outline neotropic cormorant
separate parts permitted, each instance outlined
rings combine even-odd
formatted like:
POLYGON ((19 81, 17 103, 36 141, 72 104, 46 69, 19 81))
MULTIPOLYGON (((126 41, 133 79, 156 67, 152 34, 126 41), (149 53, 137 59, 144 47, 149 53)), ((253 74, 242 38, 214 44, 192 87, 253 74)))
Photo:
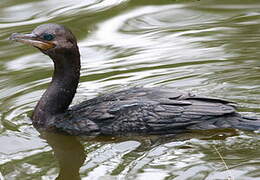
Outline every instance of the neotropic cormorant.
POLYGON ((230 128, 249 130, 256 130, 260 129, 260 119, 244 117, 235 111, 235 107, 228 101, 218 99, 195 96, 189 93, 184 93, 173 90, 161 88, 143 88, 137 87, 97 97, 68 108, 76 92, 80 76, 80 55, 75 37, 70 30, 61 25, 55 24, 45 24, 39 26, 33 30, 31 34, 13 34, 9 39, 36 47, 43 53, 49 56, 54 61, 54 71, 51 83, 39 101, 32 116, 33 125, 38 129, 57 131, 62 131, 72 135, 114 135, 137 134, 173 134, 195 129, 207 129, 230 128))

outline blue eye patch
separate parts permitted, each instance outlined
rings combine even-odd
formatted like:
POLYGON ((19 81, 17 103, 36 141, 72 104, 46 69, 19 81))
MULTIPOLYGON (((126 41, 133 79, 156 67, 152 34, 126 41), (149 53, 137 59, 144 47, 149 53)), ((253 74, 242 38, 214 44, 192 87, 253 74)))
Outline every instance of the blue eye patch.
POLYGON ((47 33, 43 35, 43 39, 47 41, 50 41, 54 39, 56 37, 52 34, 47 34, 47 33))

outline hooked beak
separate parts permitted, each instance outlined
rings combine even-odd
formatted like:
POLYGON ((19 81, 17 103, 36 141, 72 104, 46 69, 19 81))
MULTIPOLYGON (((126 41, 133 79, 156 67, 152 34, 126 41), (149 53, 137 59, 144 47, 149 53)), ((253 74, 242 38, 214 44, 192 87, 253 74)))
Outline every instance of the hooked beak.
POLYGON ((52 48, 56 46, 55 45, 53 42, 42 40, 44 39, 41 39, 34 34, 27 34, 13 33, 9 38, 10 40, 19 42, 30 45, 34 47, 36 47, 40 49, 41 50, 47 50, 52 48))

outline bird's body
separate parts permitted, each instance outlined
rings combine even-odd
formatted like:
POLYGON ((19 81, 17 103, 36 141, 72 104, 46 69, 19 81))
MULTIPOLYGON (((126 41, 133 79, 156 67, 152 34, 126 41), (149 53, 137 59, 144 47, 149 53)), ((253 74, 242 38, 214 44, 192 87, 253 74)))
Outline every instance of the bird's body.
POLYGON ((157 88, 145 88, 137 87, 97 97, 83 102, 68 109, 77 89, 80 73, 80 56, 74 35, 67 29, 61 25, 53 24, 48 24, 37 27, 30 35, 13 34, 10 39, 28 44, 38 48, 53 60, 55 68, 51 84, 38 103, 36 107, 32 118, 34 126, 39 129, 65 132, 72 135, 115 135, 138 134, 172 134, 184 132, 193 129, 201 129, 234 128, 238 129, 253 130, 260 129, 260 119, 254 118, 246 118, 237 113, 232 103, 224 100, 197 96, 187 93, 178 92, 173 89, 157 88))
POLYGON ((185 132, 192 129, 197 130, 225 128, 234 128, 250 130, 254 130, 260 127, 260 121, 253 121, 257 119, 246 118, 237 113, 233 103, 223 100, 196 96, 189 93, 173 92, 173 89, 157 88, 149 88, 136 87, 125 90, 100 96, 83 102, 77 105, 73 106, 65 113, 55 116, 53 120, 49 120, 48 128, 52 128, 75 135, 112 135, 147 134, 175 134, 185 132))

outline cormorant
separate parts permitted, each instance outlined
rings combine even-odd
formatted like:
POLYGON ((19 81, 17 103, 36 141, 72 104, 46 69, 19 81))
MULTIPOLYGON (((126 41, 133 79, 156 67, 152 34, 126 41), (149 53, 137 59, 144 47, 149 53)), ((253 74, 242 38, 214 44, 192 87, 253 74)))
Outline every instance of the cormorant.
POLYGON ((249 130, 256 130, 260 129, 260 119, 244 117, 236 112, 235 108, 231 102, 225 100, 196 96, 189 93, 178 92, 172 89, 158 88, 146 88, 136 87, 121 91, 100 96, 83 102, 70 108, 69 107, 76 92, 80 76, 80 55, 77 44, 77 40, 70 30, 61 25, 55 24, 44 24, 37 27, 29 34, 21 34, 15 33, 11 35, 10 39, 16 41, 36 47, 43 53, 49 56, 54 61, 54 71, 50 85, 41 98, 34 110, 32 117, 33 125, 38 129, 53 131, 61 131, 73 135, 115 135, 138 134, 173 134, 195 129, 207 129, 230 128, 249 130))

